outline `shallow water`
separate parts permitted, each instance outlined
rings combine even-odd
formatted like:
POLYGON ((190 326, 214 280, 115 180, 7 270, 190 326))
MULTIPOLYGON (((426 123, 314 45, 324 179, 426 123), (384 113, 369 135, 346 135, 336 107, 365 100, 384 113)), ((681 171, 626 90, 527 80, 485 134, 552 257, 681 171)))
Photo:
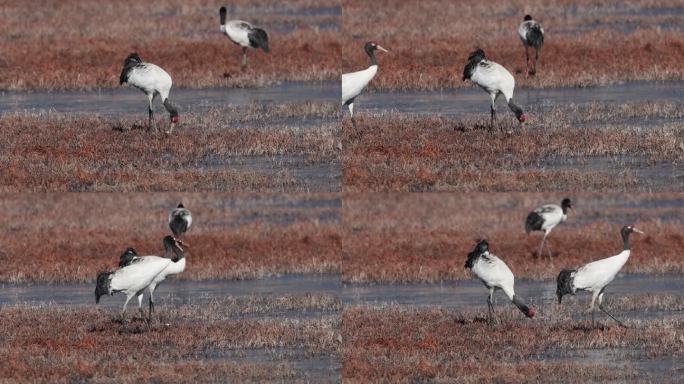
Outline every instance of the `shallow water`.
MULTIPOLYGON (((0 94, 0 113, 54 111, 62 113, 93 114, 106 116, 129 115, 147 116, 147 99, 143 93, 129 87, 91 91, 27 92, 6 91, 0 94)), ((326 82, 287 82, 263 88, 209 88, 201 89, 173 88, 170 97, 180 110, 204 110, 214 106, 237 106, 255 103, 273 104, 311 101, 320 102, 339 102, 340 82, 328 81, 326 82)), ((156 99, 155 112, 165 113, 160 101, 156 99)))
MULTIPOLYGON (((486 305, 487 290, 479 280, 464 280, 439 284, 395 284, 381 285, 359 284, 345 284, 342 293, 342 301, 344 305, 382 304, 389 303, 419 307, 437 306, 452 309, 471 309, 486 305)), ((619 275, 606 289, 606 300, 610 300, 611 295, 642 293, 684 295, 684 279, 676 276, 629 275, 619 275)), ((555 294, 556 282, 552 280, 536 281, 517 279, 515 283, 516 294, 522 295, 529 303, 550 304, 558 302, 555 294)), ((508 300, 501 291, 497 291, 496 296, 499 301, 508 300)), ((588 300, 589 296, 583 293, 578 293, 576 300, 588 300)), ((561 261, 556 261, 560 270, 561 261)))
MULTIPOLYGON (((568 103, 583 104, 596 102, 614 104, 643 101, 658 102, 673 102, 678 103, 684 101, 684 81, 669 81, 667 82, 632 82, 607 86, 582 88, 557 88, 541 89, 517 88, 513 99, 524 108, 534 106, 543 110, 547 110, 554 106, 568 103)), ((478 113, 489 115, 490 97, 478 87, 474 86, 468 88, 439 91, 391 92, 382 92, 361 94, 355 105, 355 110, 361 113, 366 112, 380 113, 390 111, 415 114, 433 114, 449 116, 478 113)), ((499 100, 496 107, 500 118, 509 114, 513 116, 503 101, 499 100)), ((345 117, 348 112, 345 107, 345 117)))
POLYGON ((679 191, 684 190, 684 166, 671 162, 659 162, 652 164, 644 159, 622 156, 593 156, 579 159, 571 158, 562 158, 546 159, 529 168, 531 170, 564 171, 582 170, 584 172, 599 172, 610 176, 617 180, 624 180, 625 186, 619 189, 633 191, 679 191), (632 184, 632 180, 636 182, 636 186, 632 184))
MULTIPOLYGON (((161 284, 154 294, 161 306, 166 301, 170 300, 178 304, 195 304, 229 296, 238 297, 258 295, 275 296, 292 295, 310 293, 320 293, 338 295, 341 289, 340 277, 336 275, 289 275, 265 279, 236 281, 230 280, 204 281, 184 281, 171 278, 161 284)), ((94 283, 88 284, 0 284, 0 305, 52 303, 66 305, 95 305, 94 298, 94 283)), ((119 307, 123 305, 124 296, 120 294, 112 297, 102 297, 100 304, 107 307, 119 307)))
POLYGON ((203 170, 218 171, 225 170, 249 172, 260 174, 266 174, 274 177, 288 175, 293 185, 286 185, 282 187, 283 191, 314 191, 337 192, 341 191, 341 166, 338 160, 326 162, 310 162, 303 156, 293 156, 279 155, 277 156, 244 156, 220 158, 216 157, 198 161, 198 167, 203 170))

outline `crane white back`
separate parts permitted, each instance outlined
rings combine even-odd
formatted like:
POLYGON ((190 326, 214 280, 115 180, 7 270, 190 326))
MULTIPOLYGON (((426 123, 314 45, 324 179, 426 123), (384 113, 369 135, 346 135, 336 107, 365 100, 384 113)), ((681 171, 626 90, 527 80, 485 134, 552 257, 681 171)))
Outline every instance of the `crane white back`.
POLYGON ((623 226, 620 232, 623 240, 623 250, 619 254, 589 263, 575 270, 565 269, 560 272, 557 279, 557 289, 556 293, 560 304, 564 295, 569 294, 574 295, 578 291, 587 291, 592 293, 592 296, 589 309, 592 314, 592 325, 594 322, 595 303, 598 298, 598 308, 624 327, 624 324, 618 320, 605 309, 602 305, 605 287, 613 281, 617 274, 627 262, 631 254, 631 250, 629 240, 630 234, 634 232, 642 234, 644 233, 631 225, 623 226))
POLYGON ((528 119, 521 108, 513 102, 513 95, 515 86, 515 82, 514 78, 509 71, 499 64, 487 59, 483 50, 478 49, 471 53, 469 57, 463 73, 463 80, 470 80, 488 93, 491 99, 491 128, 494 127, 496 115, 496 101, 499 96, 503 95, 509 107, 513 112, 521 125, 528 119))
POLYGON ((356 123, 354 117, 354 103, 356 99, 375 76, 378 70, 378 66, 377 59, 374 51, 379 50, 383 52, 389 52, 386 49, 374 42, 369 42, 364 45, 364 50, 371 60, 371 64, 367 69, 355 72, 343 74, 341 79, 342 85, 342 103, 347 106, 350 112, 352 123, 356 131, 356 123))
POLYGON ((221 7, 219 11, 220 19, 220 31, 230 39, 234 43, 242 48, 243 54, 243 58, 241 66, 244 69, 247 65, 247 48, 257 49, 261 48, 266 54, 270 52, 268 41, 268 35, 263 29, 254 27, 248 22, 240 20, 234 20, 226 21, 227 13, 226 7, 221 7))
POLYGON ((489 252, 489 246, 487 240, 479 240, 473 250, 468 254, 468 258, 465 264, 465 268, 469 268, 475 275, 489 290, 489 295, 487 300, 488 306, 488 315, 491 322, 493 311, 493 304, 494 294, 496 290, 502 290, 515 306, 529 318, 534 317, 535 313, 534 309, 526 305, 520 297, 515 294, 514 287, 514 276, 512 272, 505 262, 495 255, 489 252))
POLYGON ((148 289, 150 294, 149 301, 149 321, 154 311, 154 292, 157 286, 169 276, 183 272, 186 265, 186 261, 181 241, 175 239, 171 236, 166 236, 163 240, 165 251, 165 257, 153 256, 136 256, 130 257, 127 263, 123 263, 125 255, 129 254, 128 249, 122 256, 119 264, 126 264, 114 272, 103 272, 98 274, 95 292, 96 303, 99 303, 100 297, 104 295, 112 295, 119 292, 124 293, 126 297, 121 314, 123 319, 128 302, 134 297, 138 297, 139 308, 142 313, 142 298, 144 289, 148 289))
POLYGON ((143 62, 137 53, 132 53, 126 58, 120 77, 120 85, 124 84, 128 84, 142 91, 148 97, 149 129, 155 128, 153 104, 154 98, 159 95, 165 108, 170 116, 170 126, 167 133, 172 133, 175 124, 179 121, 179 116, 178 109, 170 102, 169 97, 170 90, 172 86, 172 80, 169 74, 157 65, 143 62))
MULTIPOLYGON (((525 223, 525 230, 527 234, 534 231, 541 231, 544 233, 537 256, 541 257, 546 240, 547 237, 556 226, 566 221, 568 210, 572 208, 572 201, 568 198, 564 198, 560 205, 552 204, 547 204, 537 208, 528 214, 525 223)), ((547 244, 547 250, 550 259, 552 256, 550 248, 547 244)))

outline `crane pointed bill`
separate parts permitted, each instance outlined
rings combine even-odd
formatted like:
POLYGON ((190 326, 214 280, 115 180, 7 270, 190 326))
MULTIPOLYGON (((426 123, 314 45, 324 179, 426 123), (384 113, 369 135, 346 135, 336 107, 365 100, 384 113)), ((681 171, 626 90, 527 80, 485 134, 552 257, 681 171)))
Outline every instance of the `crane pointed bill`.
POLYGON ((178 244, 188 248, 190 247, 189 244, 179 239, 176 240, 178 244))
POLYGON ((381 51, 388 53, 389 51, 381 46, 380 45, 376 45, 376 48, 381 51))
POLYGON ((641 234, 645 234, 644 232, 638 229, 633 227, 632 230, 637 233, 641 234))

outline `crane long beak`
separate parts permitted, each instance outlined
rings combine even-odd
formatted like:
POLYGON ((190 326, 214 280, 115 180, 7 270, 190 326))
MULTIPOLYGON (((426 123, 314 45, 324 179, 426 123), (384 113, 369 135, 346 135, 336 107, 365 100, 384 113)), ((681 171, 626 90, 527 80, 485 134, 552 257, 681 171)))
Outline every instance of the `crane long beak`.
POLYGON ((179 239, 176 241, 181 245, 185 247, 189 248, 189 244, 179 239))
POLYGON ((636 232, 640 234, 645 234, 644 232, 636 228, 632 228, 634 232, 636 232))
POLYGON ((386 49, 378 45, 377 44, 376 48, 384 52, 388 53, 389 51, 386 49))

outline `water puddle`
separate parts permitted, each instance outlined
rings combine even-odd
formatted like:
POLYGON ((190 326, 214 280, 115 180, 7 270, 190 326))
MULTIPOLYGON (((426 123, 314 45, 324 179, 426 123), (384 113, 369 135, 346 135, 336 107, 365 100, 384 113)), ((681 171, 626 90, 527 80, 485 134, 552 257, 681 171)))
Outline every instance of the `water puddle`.
POLYGON ((679 191, 684 190, 684 167, 680 164, 669 162, 662 162, 652 163, 644 159, 622 156, 593 156, 580 158, 559 158, 547 159, 529 168, 529 170, 554 171, 574 171, 580 169, 584 172, 598 172, 608 175, 616 180, 624 180, 624 189, 635 190, 633 182, 636 182, 636 190, 641 191, 679 191))
MULTIPOLYGON (((480 308, 486 305, 487 290, 479 280, 466 280, 437 284, 374 285, 366 284, 345 284, 342 291, 342 305, 374 305, 390 303, 418 307, 440 306, 444 308, 464 310, 480 308)), ((684 280, 677 276, 629 275, 619 275, 606 289, 606 296, 625 294, 632 294, 636 292, 652 294, 669 294, 677 296, 684 296, 684 280)), ((527 301, 538 305, 542 303, 549 304, 557 303, 556 290, 556 282, 552 280, 542 281, 535 281, 520 279, 515 282, 516 293, 524 297, 527 301)), ((579 293, 576 299, 581 302, 590 299, 587 294, 579 293)), ((499 291, 496 294, 498 303, 508 299, 499 291)))
MULTIPOLYGON (((540 89, 520 88, 516 89, 514 99, 524 108, 534 107, 542 111, 549 110, 553 107, 570 103, 576 104, 599 103, 617 104, 643 101, 680 103, 684 98, 684 81, 669 81, 667 82, 632 82, 607 86, 582 88, 560 88, 540 89)), ((388 92, 365 93, 357 101, 357 110, 376 113, 392 111, 404 113, 424 115, 431 114, 447 116, 456 116, 476 113, 489 115, 489 96, 482 90, 474 86, 469 88, 440 91, 388 92)), ((509 113, 508 108, 502 100, 498 100, 497 109, 502 113, 509 113)), ((344 107, 345 116, 349 115, 344 107)))
POLYGON ((534 361, 570 363, 591 366, 602 366, 612 369, 633 369, 640 380, 656 381, 665 380, 665 382, 684 373, 684 362, 677 358, 668 356, 650 357, 643 351, 632 349, 578 349, 573 350, 553 350, 531 358, 534 361))
MULTIPOLYGON (((268 279, 235 281, 230 280, 220 281, 186 281, 174 279, 169 279, 160 286, 155 294, 159 303, 172 302, 178 304, 200 304, 216 298, 225 298, 226 296, 241 297, 258 295, 267 296, 299 295, 309 293, 338 295, 341 291, 340 275, 287 275, 268 279)), ((0 284, 0 305, 34 304, 51 303, 62 305, 94 305, 94 283, 87 284, 0 284)), ((124 301, 124 296, 120 294, 112 297, 103 297, 99 305, 103 306, 120 308, 124 301)))
POLYGON ((276 155, 278 156, 249 156, 227 157, 223 158, 215 157, 199 160, 196 166, 205 171, 234 171, 251 172, 273 176, 289 178, 293 187, 283 186, 284 190, 294 189, 298 191, 314 191, 337 192, 341 191, 341 168, 339 160, 335 160, 324 162, 316 162, 310 161, 304 156, 276 155))
MULTIPOLYGON (((0 113, 17 112, 35 113, 46 111, 75 114, 95 114, 105 116, 134 115, 147 116, 147 99, 143 93, 129 87, 89 91, 29 92, 17 92, 5 91, 0 94, 0 113)), ((215 106, 241 106, 255 103, 272 104, 314 101, 315 102, 339 102, 340 84, 334 81, 324 82, 287 82, 263 88, 211 88, 199 89, 177 88, 172 89, 170 97, 181 110, 203 111, 215 106)), ((155 110, 159 112, 165 111, 157 99, 155 110)))

